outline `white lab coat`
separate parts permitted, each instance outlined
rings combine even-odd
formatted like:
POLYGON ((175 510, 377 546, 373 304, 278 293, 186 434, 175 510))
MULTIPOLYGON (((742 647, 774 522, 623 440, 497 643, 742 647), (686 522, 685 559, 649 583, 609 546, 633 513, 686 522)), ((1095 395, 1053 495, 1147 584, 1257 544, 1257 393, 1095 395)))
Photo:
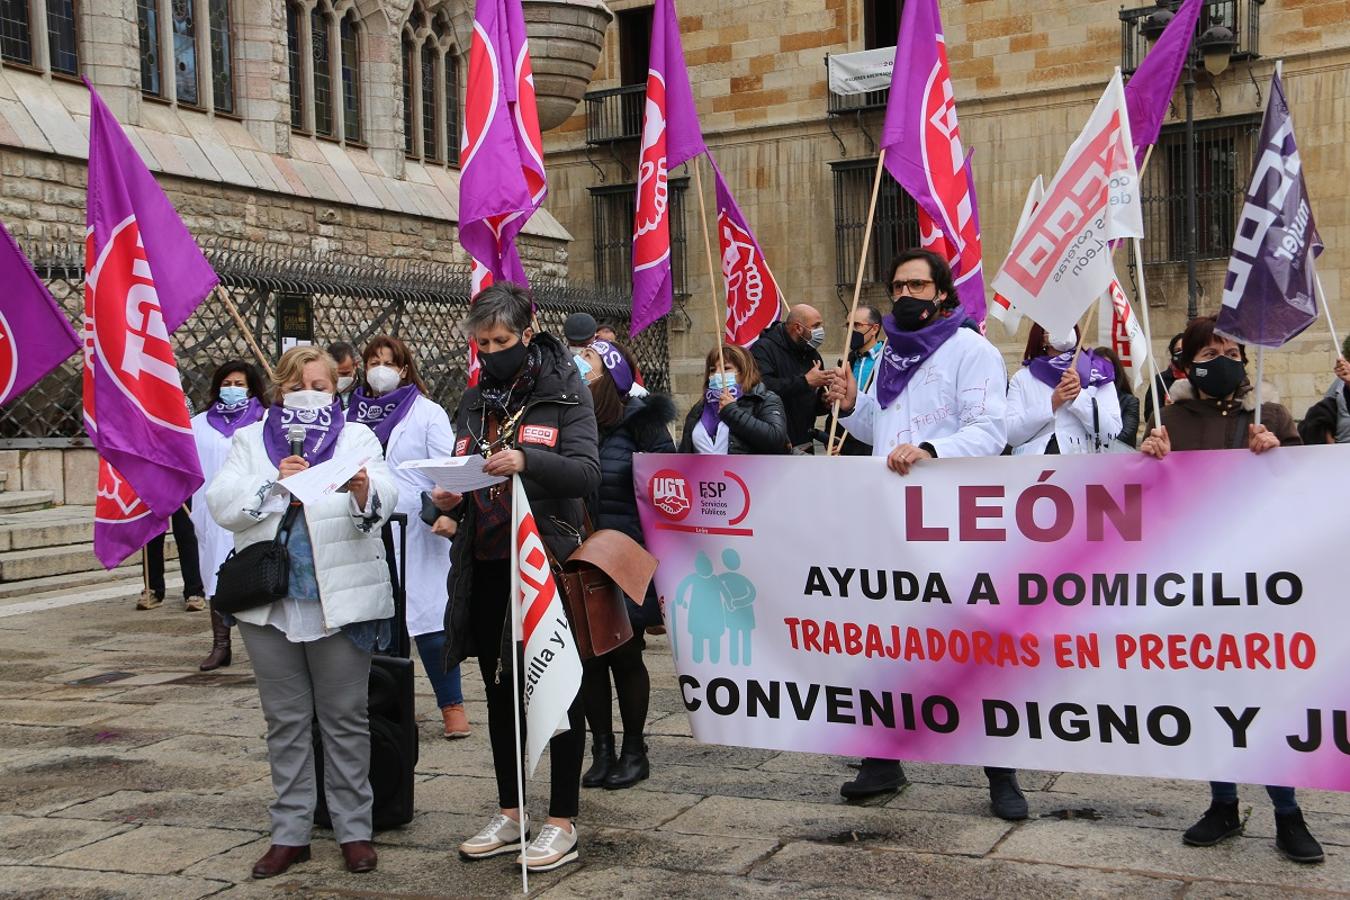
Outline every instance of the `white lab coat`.
POLYGON ((1044 453, 1052 435, 1056 436, 1060 454, 1096 452, 1111 445, 1121 430, 1122 417, 1117 393, 1113 382, 1083 388, 1074 402, 1053 410, 1051 401, 1054 389, 1035 377, 1029 368, 1024 367, 1013 376, 1008 389, 1007 421, 1008 439, 1015 455, 1044 453), (1096 406, 1096 420, 1094 429, 1094 401, 1096 406))
POLYGON ((210 513, 206 498, 207 488, 223 466, 230 450, 231 440, 215 429, 207 419, 207 412, 194 415, 191 421, 194 439, 204 478, 203 484, 193 496, 191 514, 198 546, 201 574, 206 596, 211 597, 215 593, 218 569, 234 546, 234 536, 215 522, 210 513))
POLYGON ((997 456, 1005 447, 1006 368, 1001 354, 989 341, 976 332, 963 326, 924 361, 901 393, 888 407, 882 408, 876 398, 878 377, 857 399, 853 413, 839 422, 855 439, 872 445, 874 456, 886 457, 897 445, 931 443, 938 458, 997 456))
POLYGON ((446 411, 432 400, 419 395, 409 412, 393 429, 386 450, 386 459, 399 490, 398 512, 407 514, 407 624, 410 637, 443 630, 450 562, 450 540, 434 534, 421 517, 421 493, 433 490, 434 482, 418 472, 398 468, 402 462, 454 455, 454 432, 446 411))

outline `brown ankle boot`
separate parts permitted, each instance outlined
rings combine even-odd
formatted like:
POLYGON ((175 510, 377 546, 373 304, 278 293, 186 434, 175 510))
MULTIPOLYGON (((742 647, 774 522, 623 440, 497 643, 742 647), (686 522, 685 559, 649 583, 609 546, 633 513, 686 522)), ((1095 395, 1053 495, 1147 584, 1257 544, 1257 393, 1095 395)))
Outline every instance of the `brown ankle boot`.
POLYGON ((211 618, 213 641, 211 653, 199 664, 200 671, 211 671, 221 667, 229 666, 231 662, 231 627, 225 623, 221 614, 211 607, 211 618))

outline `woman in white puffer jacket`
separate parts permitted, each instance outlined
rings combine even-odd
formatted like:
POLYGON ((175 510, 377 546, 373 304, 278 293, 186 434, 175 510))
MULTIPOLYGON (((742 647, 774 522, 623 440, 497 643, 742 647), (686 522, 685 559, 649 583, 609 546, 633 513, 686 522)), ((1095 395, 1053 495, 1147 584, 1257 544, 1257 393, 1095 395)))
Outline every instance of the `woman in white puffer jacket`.
POLYGON ((334 829, 349 872, 366 872, 376 867, 376 853, 371 845, 373 796, 369 780, 368 681, 372 651, 388 641, 394 604, 380 530, 398 503, 398 492, 374 433, 364 425, 346 422, 340 404, 335 402, 336 362, 319 348, 299 346, 284 354, 274 373, 273 404, 264 419, 235 433, 227 460, 208 488, 207 499, 214 520, 233 534, 236 552, 258 542, 274 540, 290 507, 288 494, 272 489, 278 480, 333 457, 366 457, 365 466, 339 491, 295 510, 287 542, 291 563, 288 597, 235 614, 252 663, 267 724, 267 743, 276 800, 271 806, 272 846, 253 868, 254 878, 272 877, 307 859, 316 799, 311 723, 316 714, 323 738, 325 789, 334 829), (305 430, 301 454, 292 454, 289 442, 297 425, 305 430))

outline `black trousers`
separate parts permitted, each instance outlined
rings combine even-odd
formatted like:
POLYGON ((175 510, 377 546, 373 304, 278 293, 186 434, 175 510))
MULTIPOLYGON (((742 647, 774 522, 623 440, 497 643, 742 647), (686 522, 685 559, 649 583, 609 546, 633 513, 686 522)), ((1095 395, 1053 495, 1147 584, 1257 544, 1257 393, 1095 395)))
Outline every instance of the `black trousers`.
MULTIPOLYGON (((508 561, 478 561, 474 565, 471 601, 470 626, 484 683, 488 709, 488 728, 501 809, 512 809, 521 806, 517 788, 517 770, 523 763, 523 748, 516 746, 513 703, 520 704, 520 696, 513 696, 510 669, 498 666, 504 631, 509 628, 510 565, 508 561)), ((580 781, 586 736, 580 691, 568 710, 569 730, 552 738, 549 747, 551 768, 549 816, 575 819, 579 810, 580 781)), ((524 735, 524 717, 522 712, 522 739, 524 735)))
MULTIPOLYGON (((179 554, 179 562, 184 583, 184 597, 203 596, 204 589, 200 568, 199 555, 194 526, 187 510, 181 507, 171 516, 171 526, 179 554)), ((165 534, 160 534, 149 541, 145 548, 146 562, 149 586, 156 597, 162 600, 165 595, 165 534)))
POLYGON ((645 642, 640 629, 635 626, 636 633, 632 639, 606 654, 583 661, 583 674, 581 692, 587 723, 595 735, 613 735, 612 698, 617 694, 625 744, 640 742, 644 732, 650 697, 650 677, 643 658, 645 642), (611 671, 613 675, 613 695, 611 691, 611 671))

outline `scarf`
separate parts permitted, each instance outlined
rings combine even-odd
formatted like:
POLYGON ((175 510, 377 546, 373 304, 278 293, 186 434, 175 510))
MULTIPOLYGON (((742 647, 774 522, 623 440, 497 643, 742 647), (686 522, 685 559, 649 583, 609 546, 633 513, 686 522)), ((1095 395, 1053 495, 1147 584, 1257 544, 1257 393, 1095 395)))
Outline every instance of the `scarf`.
POLYGON ((264 408, 257 397, 249 397, 243 401, 232 406, 228 406, 218 401, 209 408, 206 415, 208 423, 224 437, 231 438, 236 431, 261 419, 264 413, 264 408))
MULTIPOLYGON (((1096 355, 1091 350, 1083 349, 1079 355, 1076 369, 1083 387, 1094 387, 1114 381, 1115 373, 1112 364, 1104 358, 1096 355)), ((1073 350, 1053 356, 1039 356, 1024 363, 1030 370, 1035 378, 1053 389, 1058 386, 1063 375, 1067 370, 1074 355, 1073 350)))
POLYGON ((534 391, 543 366, 543 352, 539 343, 532 343, 528 346, 525 366, 521 373, 510 384, 498 382, 491 378, 484 369, 480 375, 480 395, 488 412, 498 413, 504 419, 508 419, 521 409, 534 391))
POLYGON ((412 408, 420 394, 416 385, 409 383, 377 398, 369 397, 364 387, 357 388, 353 394, 346 415, 347 420, 366 425, 371 428, 383 447, 387 445, 393 430, 412 408))
MULTIPOLYGON (((704 407, 700 417, 700 423, 710 437, 715 437, 720 421, 720 402, 722 390, 709 388, 705 393, 704 407)), ((738 400, 743 395, 739 383, 728 388, 733 400, 738 400)))
POLYGON ((329 407, 316 410, 296 410, 283 407, 273 407, 266 413, 263 430, 265 447, 272 462, 276 464, 291 454, 288 433, 290 426, 299 424, 305 427, 306 433, 301 455, 311 465, 325 462, 333 456, 337 441, 345 421, 340 402, 336 401, 329 407))
POLYGON ((916 331, 900 331, 892 314, 883 317, 882 327, 887 336, 887 342, 876 367, 874 378, 877 399, 882 408, 888 408, 904 390, 921 365, 944 343, 962 327, 962 319, 955 314, 944 317, 940 316, 916 331))

